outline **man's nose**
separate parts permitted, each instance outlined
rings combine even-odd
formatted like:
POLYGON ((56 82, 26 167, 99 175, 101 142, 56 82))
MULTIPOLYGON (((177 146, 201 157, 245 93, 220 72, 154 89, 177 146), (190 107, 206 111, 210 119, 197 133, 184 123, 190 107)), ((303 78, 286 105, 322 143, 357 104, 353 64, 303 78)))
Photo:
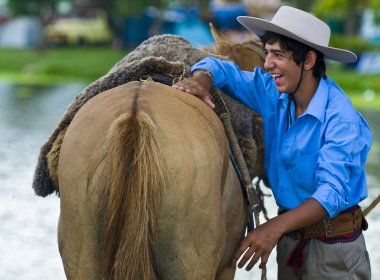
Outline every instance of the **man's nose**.
POLYGON ((268 69, 273 68, 274 64, 269 55, 267 55, 264 62, 264 67, 266 70, 270 70, 268 69))

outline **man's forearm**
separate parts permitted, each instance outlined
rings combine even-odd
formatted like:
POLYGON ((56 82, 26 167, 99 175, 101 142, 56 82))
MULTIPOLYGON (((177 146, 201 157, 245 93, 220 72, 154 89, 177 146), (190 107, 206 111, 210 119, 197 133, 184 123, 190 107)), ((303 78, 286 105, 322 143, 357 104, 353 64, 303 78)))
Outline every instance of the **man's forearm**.
POLYGON ((319 202, 313 198, 311 198, 299 206, 280 215, 274 218, 272 222, 275 222, 278 226, 280 231, 283 235, 289 232, 312 225, 322 220, 324 217, 329 216, 327 212, 319 202))

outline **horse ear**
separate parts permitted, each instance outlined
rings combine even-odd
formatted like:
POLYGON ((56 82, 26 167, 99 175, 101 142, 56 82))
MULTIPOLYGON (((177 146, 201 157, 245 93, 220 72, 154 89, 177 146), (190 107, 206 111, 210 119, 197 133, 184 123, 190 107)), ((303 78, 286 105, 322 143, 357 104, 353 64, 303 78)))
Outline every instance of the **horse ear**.
POLYGON ((224 35, 216 29, 212 23, 209 23, 211 33, 214 39, 216 44, 225 43, 230 43, 230 40, 224 35))

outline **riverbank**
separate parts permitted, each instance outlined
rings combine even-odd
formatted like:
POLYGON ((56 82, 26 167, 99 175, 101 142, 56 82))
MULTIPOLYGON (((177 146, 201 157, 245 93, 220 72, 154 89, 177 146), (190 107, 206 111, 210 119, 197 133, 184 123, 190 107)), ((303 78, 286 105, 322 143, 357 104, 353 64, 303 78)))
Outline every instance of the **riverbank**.
MULTIPOLYGON (((12 49, 0 49, 0 80, 18 84, 49 85, 82 82, 88 84, 96 80, 108 72, 113 65, 125 56, 129 52, 108 48, 83 47, 79 48, 56 48, 36 50, 12 49)), ((328 75, 333 79, 344 89, 358 109, 365 109, 380 110, 380 75, 368 75, 360 74, 351 69, 346 69, 340 64, 332 64, 328 66, 328 75)))
POLYGON ((107 73, 110 68, 118 61, 126 55, 128 51, 122 51, 109 48, 85 47, 81 48, 56 48, 32 50, 30 49, 0 49, 0 79, 13 83, 20 84, 47 85, 51 85, 80 82, 89 83, 97 79, 107 73))

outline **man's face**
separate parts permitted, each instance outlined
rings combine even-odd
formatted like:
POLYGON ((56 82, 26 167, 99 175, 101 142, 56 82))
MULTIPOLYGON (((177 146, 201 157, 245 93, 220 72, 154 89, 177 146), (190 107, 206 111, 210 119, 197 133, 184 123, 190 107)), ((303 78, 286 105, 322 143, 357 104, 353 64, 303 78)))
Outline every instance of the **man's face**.
POLYGON ((271 73, 275 83, 278 91, 286 93, 292 93, 296 88, 298 84, 299 80, 301 76, 301 69, 300 65, 297 65, 292 58, 292 53, 281 49, 279 42, 275 42, 271 44, 267 43, 264 48, 264 50, 266 57, 264 67, 267 71, 271 73))

